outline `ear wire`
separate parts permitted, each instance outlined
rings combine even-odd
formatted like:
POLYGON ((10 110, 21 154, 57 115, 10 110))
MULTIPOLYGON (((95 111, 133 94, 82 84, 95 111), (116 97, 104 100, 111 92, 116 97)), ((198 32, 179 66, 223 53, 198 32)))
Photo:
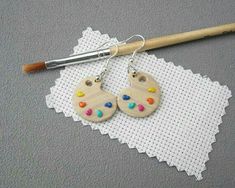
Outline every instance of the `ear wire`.
MULTIPOLYGON (((116 44, 113 45, 117 48, 116 49, 115 53, 112 54, 106 61, 105 65, 104 65, 100 74, 96 76, 95 82, 101 82, 103 79, 108 70, 109 64, 111 59, 117 55, 118 51, 118 45, 116 44)), ((104 46, 104 45, 113 42, 111 41, 112 40, 108 41, 102 44, 102 45, 97 48, 97 50, 104 46)))
POLYGON ((125 40, 120 42, 121 43, 125 43, 132 39, 132 38, 137 37, 141 38, 143 42, 142 43, 137 49, 136 48, 132 54, 131 58, 129 59, 128 68, 127 67, 128 73, 131 72, 132 72, 132 73, 134 77, 137 73, 137 69, 133 66, 134 60, 134 58, 137 52, 143 48, 145 44, 145 39, 142 35, 136 34, 138 35, 134 35, 130 37, 125 40))
MULTIPOLYGON (((130 40, 135 37, 138 37, 142 39, 143 41, 141 45, 136 49, 134 51, 132 54, 131 58, 129 59, 128 68, 127 66, 128 73, 131 71, 134 77, 137 73, 137 69, 133 66, 134 60, 134 58, 137 52, 143 48, 145 44, 145 38, 141 35, 136 34, 138 35, 133 35, 130 37, 122 41, 115 44, 113 45, 116 47, 116 51, 107 59, 105 65, 104 65, 100 74, 96 76, 96 77, 95 81, 98 82, 102 81, 104 77, 108 70, 109 64, 111 59, 117 55, 118 51, 118 44, 121 44, 126 43, 130 40)), ((97 50, 104 46, 104 45, 112 42, 111 40, 104 43, 100 46, 97 49, 97 50)))

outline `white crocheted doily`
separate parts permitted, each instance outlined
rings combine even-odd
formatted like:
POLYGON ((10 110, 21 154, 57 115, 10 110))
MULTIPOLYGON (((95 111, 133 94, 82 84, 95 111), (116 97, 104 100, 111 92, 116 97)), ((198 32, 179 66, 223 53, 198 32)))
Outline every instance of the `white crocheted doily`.
MULTIPOLYGON (((160 161, 165 161, 170 166, 174 166, 180 171, 185 171, 189 175, 194 175, 198 181, 202 179, 202 172, 206 169, 205 164, 209 159, 208 155, 212 148, 212 143, 215 142, 215 135, 219 132, 218 125, 222 123, 222 117, 225 113, 225 107, 228 106, 228 100, 231 96, 231 93, 227 86, 222 86, 217 82, 213 82, 208 78, 204 78, 199 74, 195 74, 190 70, 186 70, 180 66, 176 66, 171 62, 165 62, 164 59, 159 59, 153 55, 149 55, 146 53, 142 53, 136 55, 136 69, 152 74, 158 82, 161 88, 161 104, 157 111, 152 115, 146 118, 133 118, 117 110, 114 116, 108 121, 101 123, 93 123, 83 120, 75 113, 71 104, 71 98, 75 88, 82 78, 100 73, 102 67, 105 62, 104 60, 78 65, 66 67, 65 69, 60 71, 60 76, 55 82, 55 86, 50 88, 51 93, 45 97, 48 108, 54 108, 57 113, 63 112, 66 117, 72 117, 76 122, 81 120, 84 125, 89 125, 94 129, 98 129, 103 134, 108 134, 112 140, 117 138, 120 143, 126 143, 131 148, 136 148, 139 153, 145 153, 150 157, 155 157, 160 161)), ((127 78, 127 64, 129 56, 123 56, 112 59, 110 70, 104 82, 103 89, 117 95, 122 88, 126 88, 129 84, 127 78)), ((83 37, 78 40, 78 45, 74 47, 74 54, 83 52, 95 49, 106 41, 111 40, 107 34, 102 34, 98 31, 94 31, 88 27, 83 33, 83 37)))

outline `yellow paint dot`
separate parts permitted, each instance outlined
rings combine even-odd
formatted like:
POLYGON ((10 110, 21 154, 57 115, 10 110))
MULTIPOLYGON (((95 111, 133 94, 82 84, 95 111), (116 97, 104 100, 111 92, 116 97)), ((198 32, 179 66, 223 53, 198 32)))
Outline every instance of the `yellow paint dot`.
POLYGON ((76 94, 78 97, 83 97, 85 94, 81 91, 77 91, 76 94))
POLYGON ((148 88, 148 92, 155 93, 156 92, 156 88, 152 87, 150 88, 148 88))

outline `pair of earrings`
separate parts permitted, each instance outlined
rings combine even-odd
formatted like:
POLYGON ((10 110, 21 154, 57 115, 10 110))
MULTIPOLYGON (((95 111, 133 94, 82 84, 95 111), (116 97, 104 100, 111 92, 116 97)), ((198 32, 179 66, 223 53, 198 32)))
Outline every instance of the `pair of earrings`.
MULTIPOLYGON (((138 71, 133 67, 134 59, 135 54, 145 45, 145 40, 143 36, 139 35, 134 35, 118 44, 123 43, 128 41, 134 37, 140 37, 143 41, 142 45, 137 49, 133 52, 132 56, 129 60, 128 69, 128 76, 130 83, 130 87, 123 89, 117 97, 112 94, 108 92, 103 91, 101 87, 103 79, 108 70, 108 66, 111 58, 113 58, 118 52, 118 47, 115 43, 116 48, 116 52, 111 56, 107 60, 100 74, 96 76, 87 77, 81 81, 76 89, 72 98, 72 103, 76 112, 84 119, 94 122, 99 122, 107 120, 112 117, 116 110, 118 105, 120 110, 129 115, 133 117, 145 117, 149 115, 154 112, 157 108, 160 102, 160 89, 158 84, 151 75, 143 72, 138 71)), ((107 43, 106 41, 102 46, 107 43)))

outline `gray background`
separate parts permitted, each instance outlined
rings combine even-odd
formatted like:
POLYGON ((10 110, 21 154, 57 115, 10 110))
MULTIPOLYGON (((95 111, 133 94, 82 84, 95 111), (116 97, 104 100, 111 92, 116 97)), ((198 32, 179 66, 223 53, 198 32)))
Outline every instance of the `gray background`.
MULTIPOLYGON (((30 63, 42 58, 48 59, 66 56, 71 53, 82 31, 89 26, 100 31, 122 39, 133 34, 142 34, 147 38, 197 29, 231 22, 235 22, 235 0, 229 0, 180 0, 168 1, 164 0, 152 1, 68 1, 24 0, 20 1, 0 0, 0 86, 1 90, 0 101, 1 146, 0 161, 0 187, 131 187, 235 187, 235 181, 235 115, 235 98, 230 99, 230 105, 226 110, 227 114, 223 118, 223 123, 220 127, 220 132, 216 137, 217 141, 213 146, 213 150, 210 154, 210 159, 207 163, 207 170, 203 172, 204 179, 198 182, 192 177, 188 177, 185 172, 179 172, 174 168, 168 167, 166 163, 159 163, 156 158, 150 158, 144 154, 140 154, 134 149, 130 150, 126 145, 122 145, 116 140, 110 140, 108 136, 103 136, 97 131, 92 131, 89 125, 85 127, 69 118, 65 118, 63 114, 58 114, 46 107, 45 97, 49 92, 49 88, 54 85, 55 79, 59 77, 59 70, 55 70, 28 75, 22 75, 21 70, 22 63, 30 63)), ((149 52, 166 59, 202 75, 207 75, 213 80, 218 80, 222 85, 226 84, 235 94, 235 35, 228 35, 162 49, 149 52)))

